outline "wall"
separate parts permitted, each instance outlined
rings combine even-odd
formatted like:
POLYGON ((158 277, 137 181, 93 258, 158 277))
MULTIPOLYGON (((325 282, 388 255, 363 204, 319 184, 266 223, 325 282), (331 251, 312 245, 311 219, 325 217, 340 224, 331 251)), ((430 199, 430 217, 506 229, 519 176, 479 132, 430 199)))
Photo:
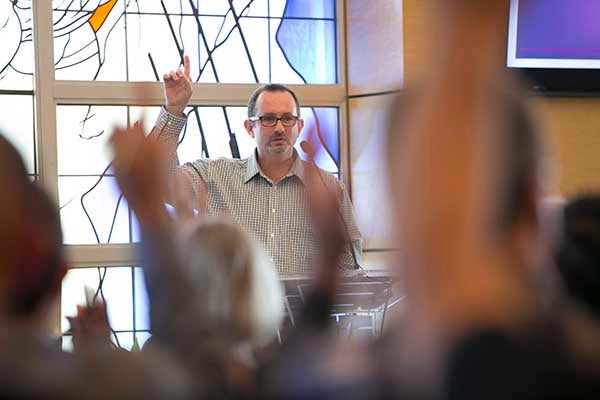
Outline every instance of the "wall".
MULTIPOLYGON (((401 84, 410 85, 415 83, 430 64, 426 58, 426 48, 432 29, 431 15, 433 2, 429 0, 377 0, 377 6, 367 7, 365 0, 346 0, 347 25, 350 156, 352 172, 351 188, 358 222, 365 239, 366 265, 380 266, 386 260, 381 250, 395 246, 388 239, 388 205, 385 201, 385 167, 381 161, 383 134, 385 127, 385 108, 390 96, 382 93, 401 84)), ((569 197, 584 191, 600 191, 600 99, 586 98, 554 98, 537 96, 532 99, 545 126, 550 147, 550 158, 556 179, 551 180, 550 193, 569 197)))
POLYGON ((600 99, 586 98, 541 98, 534 99, 539 107, 542 118, 549 130, 549 138, 554 147, 558 176, 558 183, 555 191, 567 197, 583 192, 600 191, 600 99))
POLYGON ((403 69, 402 0, 379 0, 372 2, 361 0, 346 0, 346 6, 348 91, 351 175, 352 196, 358 224, 365 240, 364 247, 367 251, 364 264, 370 266, 381 263, 382 251, 392 246, 389 240, 389 216, 386 191, 387 181, 385 164, 382 156, 387 102, 391 96, 387 92, 402 85, 403 69))

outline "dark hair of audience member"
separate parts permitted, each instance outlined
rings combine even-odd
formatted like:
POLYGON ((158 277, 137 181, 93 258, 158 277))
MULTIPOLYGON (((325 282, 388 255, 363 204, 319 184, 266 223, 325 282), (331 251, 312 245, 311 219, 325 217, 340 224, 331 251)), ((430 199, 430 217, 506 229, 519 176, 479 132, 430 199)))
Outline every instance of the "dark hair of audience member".
POLYGON ((14 282, 19 285, 11 288, 14 294, 11 310, 15 315, 25 315, 35 312, 42 303, 57 294, 62 280, 66 272, 66 268, 63 260, 62 243, 62 234, 58 210, 45 191, 36 185, 32 183, 30 196, 26 204, 26 216, 23 226, 26 233, 32 236, 24 238, 23 249, 26 253, 23 258, 23 262, 14 272, 14 282))
POLYGON ((0 136, 0 163, 4 171, 0 177, 0 181, 10 185, 12 194, 3 196, 11 209, 17 222, 3 228, 4 235, 10 240, 14 257, 8 260, 2 271, 6 289, 7 312, 13 317, 25 317, 35 312, 42 303, 57 293, 62 279, 66 271, 63 261, 62 244, 62 235, 58 210, 46 192, 28 179, 23 161, 14 147, 4 138, 0 136))
POLYGON ((568 293, 572 298, 588 309, 596 318, 600 319, 600 196, 582 196, 568 203, 565 208, 561 241, 555 255, 555 260, 568 293))
POLYGON ((0 265, 9 260, 9 257, 14 246, 15 235, 14 234, 16 227, 21 223, 17 217, 18 211, 21 207, 21 201, 28 189, 30 183, 27 177, 26 168, 18 152, 8 140, 0 133, 0 184, 2 188, 1 199, 2 206, 0 209, 0 247, 4 250, 0 254, 0 265))

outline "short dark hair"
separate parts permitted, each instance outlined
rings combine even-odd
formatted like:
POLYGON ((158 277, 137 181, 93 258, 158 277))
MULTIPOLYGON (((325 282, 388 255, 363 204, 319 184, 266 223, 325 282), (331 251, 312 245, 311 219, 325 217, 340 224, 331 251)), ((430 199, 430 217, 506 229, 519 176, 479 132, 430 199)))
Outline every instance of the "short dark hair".
POLYGON ((248 118, 255 116, 256 108, 256 103, 260 95, 264 92, 286 92, 290 94, 294 100, 296 107, 296 111, 298 116, 300 116, 300 104, 297 96, 288 86, 281 84, 274 84, 272 83, 263 85, 256 89, 249 98, 247 111, 248 115, 248 118))
POLYGON ((60 217, 58 209, 45 190, 36 184, 32 183, 28 194, 24 200, 23 204, 26 214, 26 219, 23 226, 30 226, 32 243, 38 243, 31 250, 39 253, 37 257, 27 257, 25 262, 29 265, 19 265, 20 269, 37 271, 28 273, 22 270, 13 270, 14 278, 12 282, 19 283, 18 287, 12 287, 9 309, 13 316, 34 314, 45 300, 50 299, 58 293, 63 278, 66 272, 64 261, 60 217))
MULTIPOLYGON (((58 208, 43 189, 29 180, 24 162, 15 147, 0 133, 0 182, 2 186, 12 188, 3 193, 4 204, 0 217, 2 228, 0 235, 0 249, 14 251, 16 258, 7 258, 8 264, 0 272, 2 276, 0 280, 7 286, 0 288, 6 291, 6 311, 13 317, 29 315, 38 310, 43 301, 58 293, 59 285, 64 273, 62 234, 58 208), (19 216, 18 221, 12 222, 16 218, 8 219, 8 213, 19 216)), ((0 266, 6 261, 0 256, 0 266)))
POLYGON ((595 317, 600 319, 600 195, 586 195, 573 200, 566 205, 563 212, 563 226, 560 244, 555 251, 555 261, 569 295, 581 304, 585 304, 595 317))

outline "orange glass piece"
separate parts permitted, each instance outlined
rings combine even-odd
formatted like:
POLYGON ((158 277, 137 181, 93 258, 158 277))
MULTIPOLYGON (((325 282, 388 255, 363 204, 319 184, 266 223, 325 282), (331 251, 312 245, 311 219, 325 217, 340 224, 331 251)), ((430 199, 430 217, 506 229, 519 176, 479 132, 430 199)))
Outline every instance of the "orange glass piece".
POLYGON ((95 32, 99 32, 98 31, 106 20, 106 19, 116 4, 118 0, 110 0, 110 1, 98 7, 93 13, 88 21, 95 32))

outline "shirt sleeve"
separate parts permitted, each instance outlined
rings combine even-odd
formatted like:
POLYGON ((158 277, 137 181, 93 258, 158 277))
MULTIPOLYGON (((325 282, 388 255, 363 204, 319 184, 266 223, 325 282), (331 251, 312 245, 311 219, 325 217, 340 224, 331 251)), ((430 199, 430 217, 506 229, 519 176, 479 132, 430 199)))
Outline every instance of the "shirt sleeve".
POLYGON ((154 138, 164 146, 168 154, 169 166, 169 175, 175 175, 178 163, 177 151, 179 136, 185 126, 187 121, 187 117, 179 117, 170 113, 163 107, 160 112, 156 123, 149 136, 150 138, 154 138))
POLYGON ((341 267, 345 269, 357 269, 357 262, 360 266, 362 262, 362 236, 356 223, 352 204, 346 188, 343 182, 338 181, 340 196, 340 208, 345 225, 350 238, 352 248, 356 257, 356 263, 350 245, 347 246, 341 260, 341 267))
POLYGON ((205 182, 209 181, 208 160, 204 159, 200 159, 192 163, 187 163, 183 165, 179 165, 177 150, 179 139, 179 135, 186 125, 187 117, 180 117, 170 113, 163 107, 160 112, 156 123, 149 136, 164 145, 168 155, 168 161, 169 167, 168 176, 170 181, 174 181, 178 175, 184 178, 177 181, 187 186, 184 190, 188 190, 192 192, 192 199, 194 204, 201 208, 205 207, 206 197, 206 187, 205 182))

